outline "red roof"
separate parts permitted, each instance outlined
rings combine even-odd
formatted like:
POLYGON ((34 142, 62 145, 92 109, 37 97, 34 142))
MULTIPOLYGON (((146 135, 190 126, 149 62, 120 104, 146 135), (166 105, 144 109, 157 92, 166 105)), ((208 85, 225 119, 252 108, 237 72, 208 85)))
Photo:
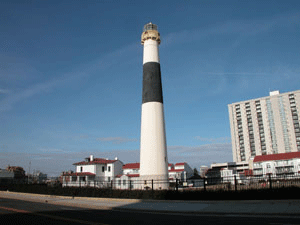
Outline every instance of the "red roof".
POLYGON ((127 174, 128 177, 139 177, 141 175, 137 174, 127 174))
POLYGON ((300 152, 292 152, 288 153, 281 153, 277 154, 265 155, 255 156, 254 160, 252 161, 255 162, 269 161, 282 160, 286 160, 296 158, 300 158, 300 152))
POLYGON ((63 176, 95 176, 95 174, 94 173, 86 172, 82 172, 78 173, 71 173, 63 176))
POLYGON ((118 160, 109 160, 101 158, 96 158, 92 161, 87 161, 89 162, 84 161, 72 164, 75 165, 84 165, 99 164, 104 164, 113 163, 117 161, 118 160))
POLYGON ((121 174, 116 176, 118 178, 119 178, 124 175, 130 177, 138 177, 141 175, 137 174, 121 174))
POLYGON ((130 163, 123 165, 123 169, 139 169, 140 167, 140 163, 130 163))
POLYGON ((187 163, 184 162, 182 163, 176 163, 175 166, 185 165, 187 163))
POLYGON ((175 169, 173 168, 167 171, 172 172, 181 172, 185 170, 183 169, 175 169))
POLYGON ((171 163, 169 163, 168 166, 175 166, 171 163))

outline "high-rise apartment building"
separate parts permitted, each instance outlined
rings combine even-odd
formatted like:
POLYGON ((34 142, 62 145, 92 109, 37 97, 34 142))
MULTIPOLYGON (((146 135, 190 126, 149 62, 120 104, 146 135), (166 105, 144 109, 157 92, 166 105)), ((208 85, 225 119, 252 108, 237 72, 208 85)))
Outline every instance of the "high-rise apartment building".
POLYGON ((233 156, 233 160, 236 162, 248 161, 256 155, 264 155, 281 153, 294 152, 300 151, 300 130, 299 123, 300 101, 300 90, 281 94, 277 91, 270 92, 270 96, 234 103, 228 105, 231 131, 231 135, 233 156))

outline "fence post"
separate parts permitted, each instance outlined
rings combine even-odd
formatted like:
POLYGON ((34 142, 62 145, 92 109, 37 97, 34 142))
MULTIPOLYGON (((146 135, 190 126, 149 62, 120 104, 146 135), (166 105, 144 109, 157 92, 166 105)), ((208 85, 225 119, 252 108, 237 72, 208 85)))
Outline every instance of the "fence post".
POLYGON ((206 191, 206 184, 207 180, 204 176, 204 191, 206 191))
POLYGON ((234 181, 235 191, 237 191, 237 182, 236 175, 234 175, 234 181))
POLYGON ((178 179, 176 177, 176 183, 175 190, 178 191, 178 179))
POLYGON ((113 188, 113 180, 111 180, 111 191, 113 188))
POLYGON ((269 175, 269 188, 272 189, 272 183, 271 174, 269 172, 268 177, 269 175))
POLYGON ((151 194, 153 200, 154 197, 154 182, 152 178, 151 183, 152 187, 151 190, 151 194))
POLYGON ((131 182, 133 181, 129 180, 129 189, 131 192, 132 187, 131 189, 131 182))

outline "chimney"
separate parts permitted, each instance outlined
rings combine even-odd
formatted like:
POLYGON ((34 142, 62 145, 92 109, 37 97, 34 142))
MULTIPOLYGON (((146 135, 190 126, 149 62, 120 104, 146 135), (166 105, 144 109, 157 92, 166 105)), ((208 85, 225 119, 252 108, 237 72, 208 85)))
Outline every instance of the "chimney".
POLYGON ((270 92, 270 96, 279 95, 280 93, 277 89, 276 91, 272 91, 270 92))
POLYGON ((90 155, 90 161, 94 161, 94 156, 92 155, 90 155))
POLYGON ((118 157, 115 157, 115 160, 118 160, 118 157))

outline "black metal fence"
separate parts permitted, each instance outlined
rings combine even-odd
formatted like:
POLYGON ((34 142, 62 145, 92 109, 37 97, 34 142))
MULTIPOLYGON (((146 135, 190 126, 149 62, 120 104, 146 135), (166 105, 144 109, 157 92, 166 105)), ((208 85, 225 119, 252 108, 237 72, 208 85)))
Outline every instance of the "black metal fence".
POLYGON ((13 184, 8 182, 0 184, 0 190, 53 195, 90 197, 111 198, 124 198, 147 199, 172 200, 220 200, 263 199, 299 199, 300 183, 300 175, 289 175, 275 176, 270 174, 259 177, 257 176, 250 176, 243 179, 237 176, 222 178, 218 177, 197 179, 184 181, 177 179, 171 181, 167 180, 140 180, 137 178, 130 180, 121 180, 121 185, 119 180, 103 181, 86 182, 80 186, 73 186, 69 183, 62 187, 61 185, 33 184, 13 184), (167 185, 167 189, 160 188, 160 185, 167 185))
POLYGON ((241 178, 234 176, 223 178, 204 178, 204 185, 203 190, 232 190, 236 191, 245 190, 273 189, 287 187, 300 187, 300 175, 296 174, 284 174, 278 175, 266 174, 268 175, 254 176, 249 176, 245 178, 241 178))
POLYGON ((278 175, 266 174, 268 175, 255 176, 241 177, 237 176, 223 177, 216 177, 204 178, 189 180, 184 181, 179 179, 171 180, 141 180, 137 178, 131 179, 104 181, 99 181, 95 180, 91 181, 86 181, 66 182, 61 185, 64 187, 83 187, 104 188, 124 190, 163 190, 167 189, 170 190, 183 191, 192 190, 215 191, 234 191, 247 190, 270 189, 280 188, 287 187, 300 187, 300 174, 284 174, 278 175))

